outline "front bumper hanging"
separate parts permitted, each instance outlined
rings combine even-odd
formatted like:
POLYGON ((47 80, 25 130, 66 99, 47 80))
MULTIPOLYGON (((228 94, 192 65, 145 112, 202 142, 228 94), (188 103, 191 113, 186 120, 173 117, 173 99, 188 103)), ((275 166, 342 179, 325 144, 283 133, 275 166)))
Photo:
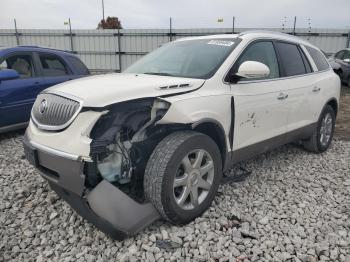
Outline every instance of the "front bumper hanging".
POLYGON ((29 162, 36 167, 40 174, 48 181, 51 188, 75 210, 79 214, 102 231, 110 236, 114 239, 121 240, 138 232, 156 220, 160 218, 159 214, 151 203, 140 204, 131 198, 106 180, 102 180, 96 187, 89 191, 85 186, 84 161, 69 159, 52 153, 52 149, 48 152, 44 150, 35 148, 29 140, 26 134, 23 143, 26 157, 29 162))

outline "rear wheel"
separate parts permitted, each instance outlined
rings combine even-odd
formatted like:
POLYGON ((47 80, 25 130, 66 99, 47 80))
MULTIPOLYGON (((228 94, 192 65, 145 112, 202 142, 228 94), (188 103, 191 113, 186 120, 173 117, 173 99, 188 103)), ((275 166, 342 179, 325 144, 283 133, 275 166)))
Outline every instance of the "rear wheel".
POLYGON ((191 131, 182 131, 173 133, 162 140, 157 146, 153 152, 149 160, 145 171, 144 186, 146 197, 157 209, 162 216, 167 220, 174 223, 179 224, 187 223, 199 216, 210 206, 219 185, 222 172, 220 152, 215 142, 209 137, 203 134, 191 131))
POLYGON ((324 109, 320 117, 318 122, 317 127, 312 135, 308 140, 304 141, 303 142, 304 148, 308 150, 309 151, 316 153, 321 153, 327 150, 329 147, 331 143, 333 137, 335 125, 335 121, 336 119, 334 109, 329 105, 327 105, 324 109))

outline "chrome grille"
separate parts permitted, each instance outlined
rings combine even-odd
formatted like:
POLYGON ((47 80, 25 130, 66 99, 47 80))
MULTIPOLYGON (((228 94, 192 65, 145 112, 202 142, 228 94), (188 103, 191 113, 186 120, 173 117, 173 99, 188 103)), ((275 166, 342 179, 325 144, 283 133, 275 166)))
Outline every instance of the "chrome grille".
POLYGON ((81 103, 75 100, 55 94, 47 93, 43 93, 38 96, 33 106, 31 115, 34 122, 39 128, 47 130, 58 130, 63 129, 69 125, 72 122, 79 112, 81 108, 81 103))

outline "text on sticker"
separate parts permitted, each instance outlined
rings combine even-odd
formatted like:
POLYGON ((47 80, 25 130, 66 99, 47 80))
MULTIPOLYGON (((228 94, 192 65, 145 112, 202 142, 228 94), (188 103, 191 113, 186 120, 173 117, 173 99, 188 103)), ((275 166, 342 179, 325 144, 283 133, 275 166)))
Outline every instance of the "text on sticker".
POLYGON ((207 44, 215 45, 224 46, 231 46, 235 43, 232 41, 216 40, 210 40, 207 44))

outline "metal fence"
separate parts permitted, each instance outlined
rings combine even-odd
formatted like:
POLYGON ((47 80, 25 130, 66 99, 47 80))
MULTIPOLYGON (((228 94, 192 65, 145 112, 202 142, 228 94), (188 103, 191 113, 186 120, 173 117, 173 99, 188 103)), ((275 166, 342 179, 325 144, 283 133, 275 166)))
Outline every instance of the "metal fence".
MULTIPOLYGON (((147 53, 167 42, 183 37, 216 34, 232 34, 233 28, 189 29, 169 29, 142 29, 102 30, 44 30, 32 29, 20 30, 0 29, 0 47, 12 47, 18 45, 30 45, 41 46, 65 50, 72 52, 79 56, 93 73, 113 71, 119 72, 125 69, 131 64, 147 53)), ((296 29, 295 35, 307 40, 317 46, 328 54, 332 54, 339 50, 349 46, 350 36, 350 31, 343 29, 296 29)), ((292 34, 293 29, 268 29, 266 30, 278 31, 292 34)), ((235 33, 253 29, 251 28, 235 28, 235 33)))

